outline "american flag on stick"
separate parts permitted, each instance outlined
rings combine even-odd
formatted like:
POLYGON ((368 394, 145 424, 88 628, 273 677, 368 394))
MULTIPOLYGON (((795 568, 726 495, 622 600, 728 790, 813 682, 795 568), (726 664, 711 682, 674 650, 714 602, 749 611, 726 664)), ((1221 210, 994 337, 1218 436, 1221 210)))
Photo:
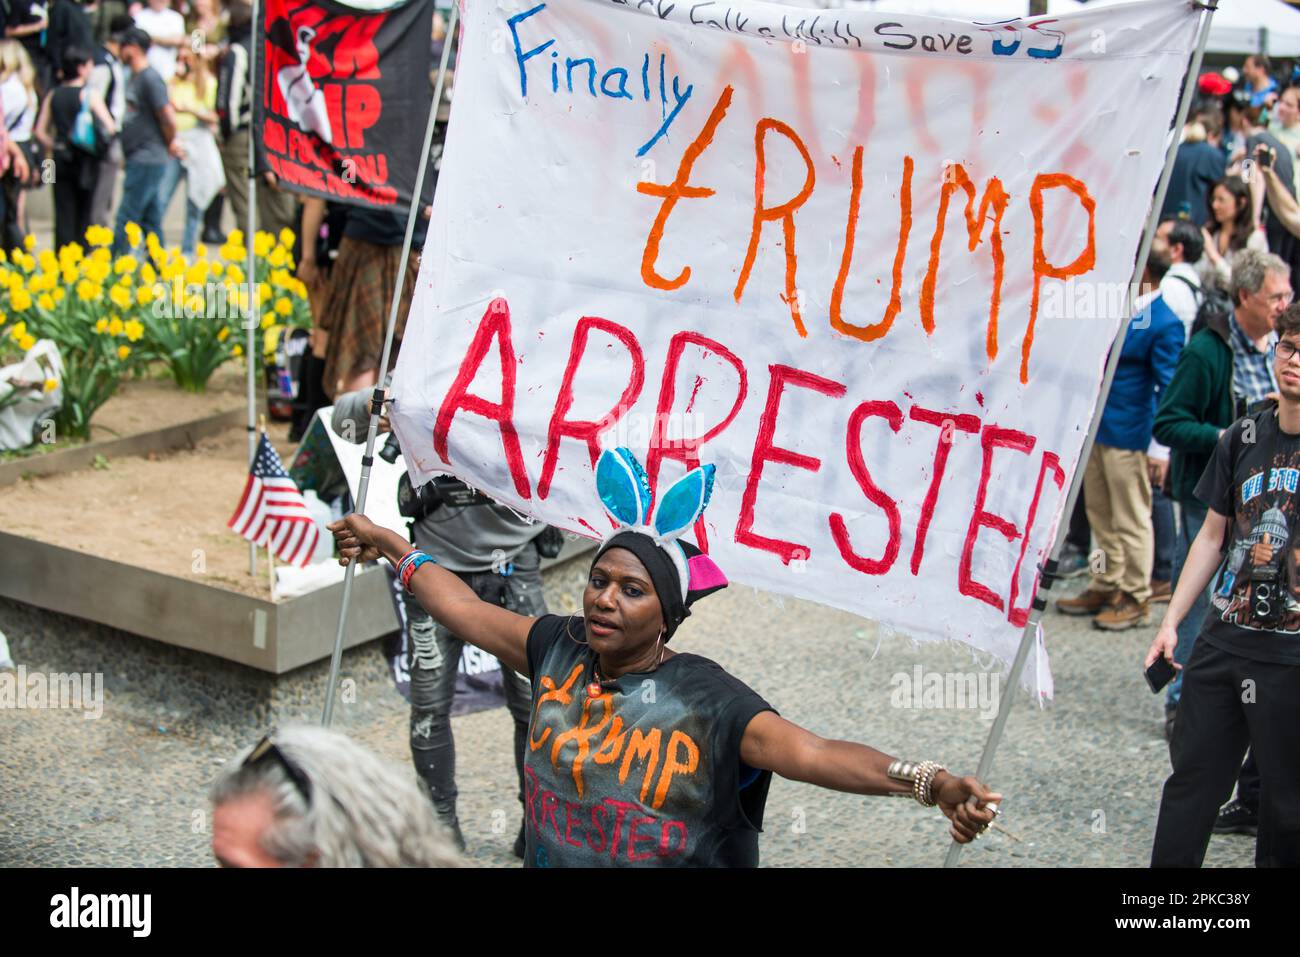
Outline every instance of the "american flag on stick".
POLYGON ((242 498, 227 526, 260 547, 266 547, 283 562, 305 567, 315 551, 320 532, 294 481, 290 478, 273 446, 263 431, 242 498))

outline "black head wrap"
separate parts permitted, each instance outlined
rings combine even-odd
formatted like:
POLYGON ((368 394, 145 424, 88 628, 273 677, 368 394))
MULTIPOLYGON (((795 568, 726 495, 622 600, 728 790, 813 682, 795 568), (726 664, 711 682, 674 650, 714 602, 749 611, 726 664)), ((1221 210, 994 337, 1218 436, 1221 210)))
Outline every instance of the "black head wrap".
MULTIPOLYGON (((601 546, 593 560, 592 565, 611 548, 622 548, 634 554, 647 570, 661 605, 665 629, 664 641, 670 640, 680 624, 690 615, 690 606, 695 601, 725 587, 726 581, 716 567, 709 563, 710 569, 717 574, 708 575, 701 587, 689 590, 683 602, 679 571, 669 554, 649 536, 640 532, 625 530, 614 535, 601 546)), ((689 567, 691 559, 703 554, 699 549, 685 541, 679 540, 668 547, 682 547, 689 567)))

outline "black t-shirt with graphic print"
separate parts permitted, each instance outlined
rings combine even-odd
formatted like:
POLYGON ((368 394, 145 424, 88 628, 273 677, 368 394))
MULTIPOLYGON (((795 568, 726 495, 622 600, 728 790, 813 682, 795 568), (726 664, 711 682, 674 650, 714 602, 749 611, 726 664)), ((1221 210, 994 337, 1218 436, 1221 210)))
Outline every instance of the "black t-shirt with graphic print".
POLYGON ((757 867, 759 859, 758 840, 772 772, 747 768, 740 760, 740 742, 752 717, 774 708, 711 660, 684 652, 674 655, 653 672, 626 675, 593 687, 595 654, 585 643, 583 618, 546 615, 534 623, 526 643, 533 699, 525 761, 525 865, 557 867, 683 866, 692 867, 757 867))
POLYGON ((1211 509, 1229 518, 1229 539, 1225 559, 1212 586, 1211 605, 1200 637, 1219 649, 1253 660, 1300 665, 1300 502, 1300 436, 1282 432, 1274 409, 1238 422, 1224 431, 1194 494, 1211 509), (1232 463, 1234 436, 1237 432, 1237 464, 1232 463), (1243 422, 1249 427, 1253 420, 1254 442, 1243 428, 1243 422))

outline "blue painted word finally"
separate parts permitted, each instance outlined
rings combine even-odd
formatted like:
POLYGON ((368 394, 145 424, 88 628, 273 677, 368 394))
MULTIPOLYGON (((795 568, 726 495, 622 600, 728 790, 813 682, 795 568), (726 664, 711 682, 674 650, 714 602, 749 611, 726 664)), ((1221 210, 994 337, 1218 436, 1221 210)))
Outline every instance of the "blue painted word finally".
POLYGON ((526 99, 529 91, 528 61, 549 52, 549 88, 553 94, 559 94, 562 83, 569 94, 575 93, 575 74, 579 94, 585 89, 591 96, 637 101, 637 93, 647 103, 656 95, 661 105, 662 122, 651 138, 637 150, 636 156, 644 156, 666 133, 692 95, 693 84, 680 88, 680 76, 674 75, 668 84, 665 55, 659 53, 656 67, 649 52, 644 54, 636 77, 627 69, 616 66, 601 72, 593 57, 561 57, 553 37, 525 51, 519 37, 519 24, 545 10, 547 5, 542 3, 507 19, 507 24, 511 32, 520 80, 521 95, 526 99))

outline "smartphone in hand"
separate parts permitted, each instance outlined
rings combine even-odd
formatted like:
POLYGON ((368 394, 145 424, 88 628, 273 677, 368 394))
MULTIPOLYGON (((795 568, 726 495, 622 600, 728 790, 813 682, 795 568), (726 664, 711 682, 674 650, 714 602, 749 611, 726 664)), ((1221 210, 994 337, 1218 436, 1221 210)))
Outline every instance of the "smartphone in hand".
POLYGON ((1177 670, 1161 655, 1145 672, 1145 677, 1153 693, 1159 693, 1175 676, 1177 670))

